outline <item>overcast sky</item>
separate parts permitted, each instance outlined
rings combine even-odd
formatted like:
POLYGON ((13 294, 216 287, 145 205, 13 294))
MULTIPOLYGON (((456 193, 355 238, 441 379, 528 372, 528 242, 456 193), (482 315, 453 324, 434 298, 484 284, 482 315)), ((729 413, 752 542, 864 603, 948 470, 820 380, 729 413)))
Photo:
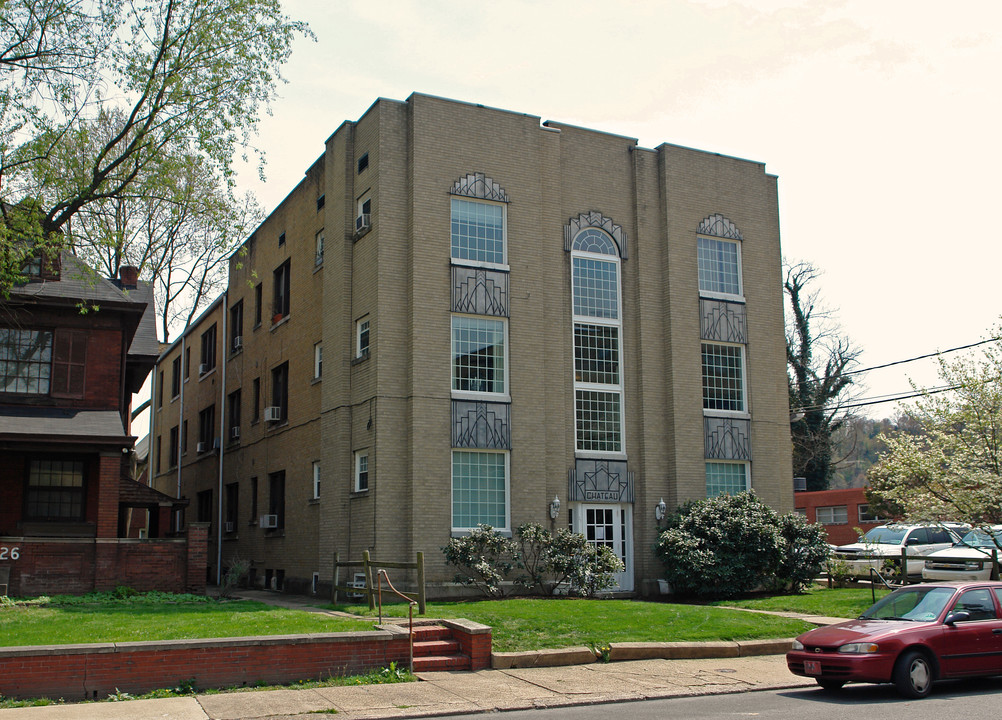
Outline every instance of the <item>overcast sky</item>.
MULTIPOLYGON (((268 213, 294 188, 342 120, 355 120, 380 96, 404 101, 414 91, 502 108, 633 137, 648 149, 667 142, 764 162, 768 172, 779 176, 781 233, 785 258, 810 261, 824 272, 819 287, 846 334, 862 349, 863 368, 972 343, 987 335, 1002 313, 997 300, 1000 222, 1002 6, 997 0, 960 0, 950 4, 910 0, 749 0, 742 2, 719 0, 521 0, 485 3, 432 0, 284 0, 286 13, 309 23, 318 41, 299 40, 284 73, 288 81, 255 143, 267 154, 266 183, 258 183, 253 172, 240 173, 240 188, 254 191, 268 213)), ((863 374, 867 398, 907 391, 909 377, 924 385, 936 385, 935 364, 926 361, 863 374)), ((890 416, 895 404, 868 407, 871 416, 890 416)))

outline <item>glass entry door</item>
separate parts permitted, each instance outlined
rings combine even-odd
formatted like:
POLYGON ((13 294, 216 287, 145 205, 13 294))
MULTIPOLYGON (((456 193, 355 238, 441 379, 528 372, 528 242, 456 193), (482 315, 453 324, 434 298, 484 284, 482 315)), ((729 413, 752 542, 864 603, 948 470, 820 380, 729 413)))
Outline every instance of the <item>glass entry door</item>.
POLYGON ((631 505, 616 505, 579 505, 574 515, 574 530, 582 533, 591 545, 608 547, 623 561, 625 568, 624 572, 615 575, 618 587, 612 589, 623 591, 633 591, 631 505))

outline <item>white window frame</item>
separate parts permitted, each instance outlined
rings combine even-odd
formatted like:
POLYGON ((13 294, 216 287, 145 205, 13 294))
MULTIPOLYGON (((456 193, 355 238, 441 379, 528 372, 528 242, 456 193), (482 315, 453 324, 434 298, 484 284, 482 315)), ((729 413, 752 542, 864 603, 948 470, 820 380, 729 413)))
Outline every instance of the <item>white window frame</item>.
MULTIPOLYGON (((574 414, 573 418, 575 457, 590 458, 626 457, 627 440, 626 436, 625 379, 625 364, 622 295, 622 261, 618 253, 618 246, 613 238, 609 238, 612 245, 617 251, 616 255, 575 250, 571 250, 571 276, 570 280, 572 319, 571 330, 571 366, 572 377, 576 379, 575 352, 575 329, 579 325, 609 326, 617 329, 619 383, 615 384, 590 383, 574 381, 574 414), (574 259, 579 257, 615 264, 617 281, 616 318, 609 318, 575 314, 574 309, 575 280, 574 275, 574 259), (578 432, 578 420, 577 391, 599 392, 613 394, 619 398, 619 450, 600 450, 584 449, 580 447, 581 439, 578 432)), ((584 228, 582 232, 595 228, 584 228)))
POLYGON ((453 314, 450 323, 450 373, 452 392, 452 398, 488 398, 495 401, 510 401, 509 382, 509 329, 507 318, 488 316, 453 314), (461 390, 455 388, 457 380, 455 373, 456 344, 455 339, 456 323, 457 319, 468 319, 501 324, 503 331, 502 384, 503 388, 502 392, 461 390))
POLYGON ((313 461, 312 466, 312 499, 317 501, 320 497, 321 467, 321 461, 313 461))
POLYGON ((363 493, 368 491, 371 486, 371 470, 369 462, 369 451, 367 447, 366 449, 355 451, 354 455, 353 488, 353 492, 358 493, 363 493), (365 487, 361 487, 361 481, 363 469, 364 463, 365 483, 365 487))
POLYGON ((314 344, 314 379, 320 379, 322 376, 322 358, 323 342, 318 342, 314 344))
POLYGON ((749 462, 743 461, 713 460, 705 460, 705 481, 706 495, 708 498, 713 497, 720 493, 710 496, 708 487, 709 481, 709 474, 710 466, 717 465, 739 465, 745 467, 745 487, 737 491, 740 492, 752 489, 752 484, 751 467, 749 462))
POLYGON ((453 448, 450 458, 450 501, 449 505, 451 529, 453 533, 465 533, 476 528, 470 527, 457 526, 455 522, 454 502, 455 490, 455 476, 454 472, 455 464, 454 458, 457 453, 472 454, 472 453, 504 455, 504 472, 505 518, 504 527, 492 526, 495 530, 502 532, 511 532, 511 485, 510 452, 506 450, 496 450, 473 448, 453 448))
POLYGON ((869 503, 865 504, 861 504, 857 505, 857 515, 859 523, 882 523, 887 522, 887 519, 880 516, 874 516, 869 513, 869 503))
POLYGON ((467 197, 455 196, 450 196, 450 225, 449 229, 450 243, 450 257, 453 264, 504 270, 509 270, 508 260, 507 215, 507 203, 467 197), (454 202, 500 206, 502 211, 502 259, 500 263, 496 262, 457 257, 452 254, 452 227, 454 202))
POLYGON ((697 239, 697 282, 700 297, 740 301, 744 301, 743 288, 742 249, 740 241, 725 238, 721 238, 706 234, 698 234, 697 239), (718 243, 733 244, 736 249, 736 265, 738 290, 737 294, 702 289, 699 279, 701 269, 699 247, 700 239, 718 243))
POLYGON ((748 402, 748 379, 746 349, 743 344, 701 341, 700 347, 701 385, 701 401, 704 405, 703 410, 704 416, 719 417, 733 417, 746 418, 750 417, 748 402), (740 354, 741 388, 741 410, 718 409, 705 407, 706 397, 705 399, 706 387, 702 378, 706 371, 703 362, 703 346, 732 347, 738 349, 740 354))
POLYGON ((366 357, 370 354, 371 344, 371 324, 369 315, 364 315, 356 321, 356 350, 355 357, 360 359, 366 357), (366 340, 365 348, 362 345, 362 339, 364 333, 366 340))
POLYGON ((819 506, 815 508, 815 518, 817 523, 828 525, 848 525, 848 509, 847 505, 836 505, 834 506, 819 506), (839 510, 842 511, 841 515, 845 515, 843 519, 839 519, 839 510))

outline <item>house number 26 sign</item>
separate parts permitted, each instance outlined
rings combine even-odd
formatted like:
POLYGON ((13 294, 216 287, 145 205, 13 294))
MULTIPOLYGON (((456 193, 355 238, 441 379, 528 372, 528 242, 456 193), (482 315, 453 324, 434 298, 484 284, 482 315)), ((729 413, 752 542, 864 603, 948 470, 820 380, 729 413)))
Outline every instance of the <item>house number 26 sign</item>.
POLYGON ((18 560, 20 556, 20 551, 19 547, 15 546, 14 547, 0 546, 0 561, 5 560, 18 560))

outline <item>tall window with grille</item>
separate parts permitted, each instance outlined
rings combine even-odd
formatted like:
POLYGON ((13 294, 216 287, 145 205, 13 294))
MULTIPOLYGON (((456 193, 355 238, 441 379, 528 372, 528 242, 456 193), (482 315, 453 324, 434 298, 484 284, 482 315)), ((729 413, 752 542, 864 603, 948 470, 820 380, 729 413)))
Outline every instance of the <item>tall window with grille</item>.
POLYGON ((585 454, 622 454, 625 448, 623 434, 622 326, 621 313, 620 259, 616 244, 608 234, 596 227, 587 227, 575 236, 571 249, 574 359, 575 435, 576 451, 585 454))

